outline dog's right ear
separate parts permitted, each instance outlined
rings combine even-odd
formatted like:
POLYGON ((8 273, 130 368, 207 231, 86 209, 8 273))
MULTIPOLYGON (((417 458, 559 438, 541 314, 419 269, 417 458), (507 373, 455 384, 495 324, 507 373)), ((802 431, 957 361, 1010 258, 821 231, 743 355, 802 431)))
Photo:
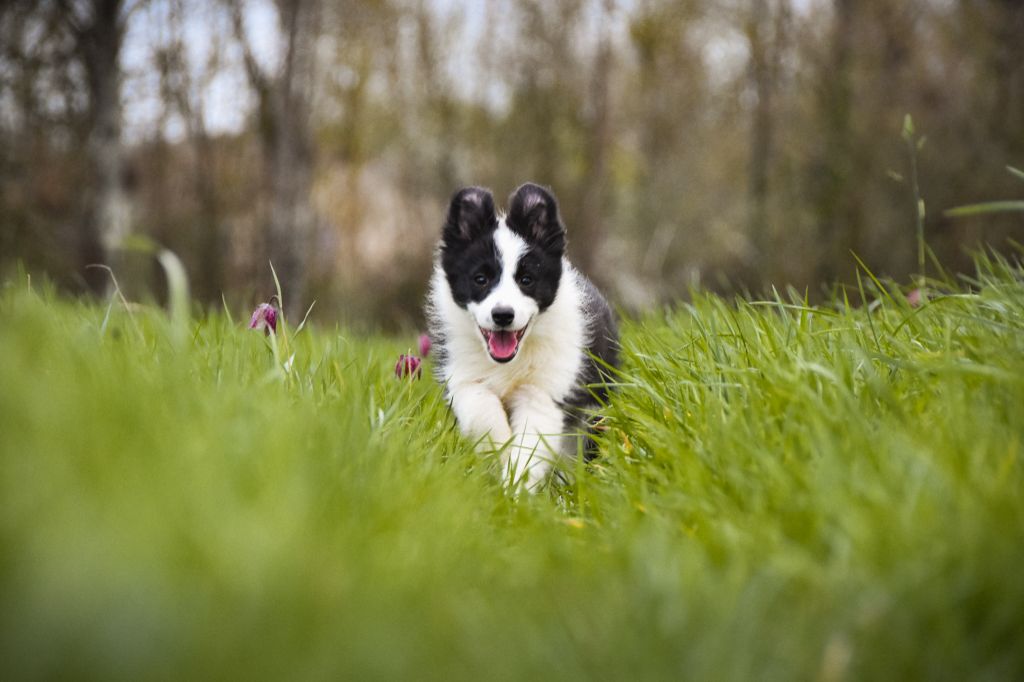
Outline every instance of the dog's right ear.
POLYGON ((446 243, 468 242, 498 226, 493 197, 488 190, 477 187, 467 187, 456 192, 452 198, 443 230, 443 238, 446 243))

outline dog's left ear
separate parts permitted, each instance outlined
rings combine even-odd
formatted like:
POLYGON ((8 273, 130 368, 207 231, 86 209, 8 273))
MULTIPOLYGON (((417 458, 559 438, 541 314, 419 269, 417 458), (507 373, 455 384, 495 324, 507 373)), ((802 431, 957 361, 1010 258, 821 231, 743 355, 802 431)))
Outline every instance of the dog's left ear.
POLYGON ((509 213, 506 221, 509 228, 530 242, 539 245, 547 250, 561 254, 565 248, 565 229, 560 217, 556 199, 547 189, 532 183, 526 183, 519 187, 512 195, 509 202, 509 213))

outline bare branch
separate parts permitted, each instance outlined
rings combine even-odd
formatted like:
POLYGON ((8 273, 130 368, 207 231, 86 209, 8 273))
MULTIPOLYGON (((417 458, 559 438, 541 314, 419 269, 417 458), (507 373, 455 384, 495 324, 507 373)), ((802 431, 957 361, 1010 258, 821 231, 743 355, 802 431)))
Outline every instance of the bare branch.
POLYGON ((245 32, 244 19, 240 0, 222 0, 230 13, 235 38, 243 52, 243 56, 247 75, 253 88, 261 93, 265 93, 269 88, 269 79, 256 60, 245 32))
POLYGON ((85 34, 87 30, 82 21, 77 15, 74 8, 68 0, 56 0, 56 6, 58 10, 57 15, 62 18, 64 23, 71 31, 77 40, 81 40, 85 34))

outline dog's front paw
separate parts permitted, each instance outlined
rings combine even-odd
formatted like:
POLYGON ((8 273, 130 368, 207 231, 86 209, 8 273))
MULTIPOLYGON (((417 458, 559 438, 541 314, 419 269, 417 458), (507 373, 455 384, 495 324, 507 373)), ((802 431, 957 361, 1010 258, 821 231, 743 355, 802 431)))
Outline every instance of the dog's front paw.
POLYGON ((544 484, 550 476, 552 470, 554 456, 542 442, 534 442, 529 445, 522 443, 524 439, 520 438, 509 446, 502 459, 503 473, 503 481, 506 488, 515 495, 524 490, 530 493, 537 492, 544 484))
POLYGON ((511 438, 512 434, 504 407, 497 395, 478 386, 471 386, 452 391, 452 407, 461 431, 465 436, 480 441, 480 448, 499 448, 511 438))

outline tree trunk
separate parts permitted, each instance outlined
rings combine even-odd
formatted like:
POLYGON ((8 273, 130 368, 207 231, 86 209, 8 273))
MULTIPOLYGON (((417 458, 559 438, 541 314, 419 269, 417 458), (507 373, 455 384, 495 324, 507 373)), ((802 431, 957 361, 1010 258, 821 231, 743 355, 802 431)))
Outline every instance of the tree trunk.
MULTIPOLYGON (((82 266, 97 263, 109 263, 113 253, 130 229, 130 206, 123 182, 124 171, 121 139, 122 117, 120 98, 121 74, 119 60, 124 31, 121 0, 94 0, 91 4, 91 22, 75 31, 86 77, 89 106, 88 129, 86 147, 93 185, 86 199, 79 250, 82 266)), ((100 294, 110 281, 105 274, 96 270, 85 270, 86 280, 91 290, 100 294)))
POLYGON ((774 140, 774 102, 780 74, 780 67, 788 19, 788 2, 781 0, 773 16, 767 0, 755 0, 749 17, 747 33, 750 50, 750 78, 757 97, 751 124, 748 201, 748 234, 760 261, 758 269, 765 275, 771 270, 771 263, 765 263, 772 257, 770 228, 768 217, 769 182, 774 140))
POLYGON ((817 215, 821 258, 817 267, 816 280, 825 283, 834 282, 839 271, 837 264, 847 257, 843 248, 856 248, 854 210, 848 195, 848 182, 851 170, 851 85, 850 64, 857 0, 834 0, 834 14, 829 64, 821 73, 820 117, 823 123, 824 148, 811 180, 815 188, 813 202, 817 215))
POLYGON ((598 267, 597 251, 605 236, 604 218, 608 209, 607 192, 607 164, 608 150, 611 145, 611 124, 609 108, 609 91, 612 62, 612 52, 609 34, 610 15, 614 9, 611 0, 604 0, 602 11, 601 35, 597 49, 590 91, 591 118, 589 125, 587 169, 581 199, 580 224, 571 227, 577 236, 577 248, 575 252, 584 271, 594 273, 599 280, 603 274, 598 267))
POLYGON ((995 100, 990 120, 990 128, 994 139, 1001 143, 1012 165, 1019 167, 1024 163, 1024 70, 1021 65, 1024 61, 1024 8, 1019 1, 1003 0, 996 4, 997 16, 1002 19, 994 31, 995 48, 990 67, 994 76, 993 82, 999 85, 994 89, 995 100))
POLYGON ((281 284, 284 308, 291 316, 303 314, 299 308, 306 305, 307 268, 315 232, 315 215, 311 200, 313 176, 313 156, 309 117, 309 92, 314 63, 315 4, 309 0, 278 0, 277 4, 285 57, 278 73, 267 76, 256 62, 242 28, 242 13, 237 0, 232 4, 236 36, 243 49, 249 80, 259 99, 259 132, 269 199, 269 207, 265 230, 265 241, 268 254, 281 284))

